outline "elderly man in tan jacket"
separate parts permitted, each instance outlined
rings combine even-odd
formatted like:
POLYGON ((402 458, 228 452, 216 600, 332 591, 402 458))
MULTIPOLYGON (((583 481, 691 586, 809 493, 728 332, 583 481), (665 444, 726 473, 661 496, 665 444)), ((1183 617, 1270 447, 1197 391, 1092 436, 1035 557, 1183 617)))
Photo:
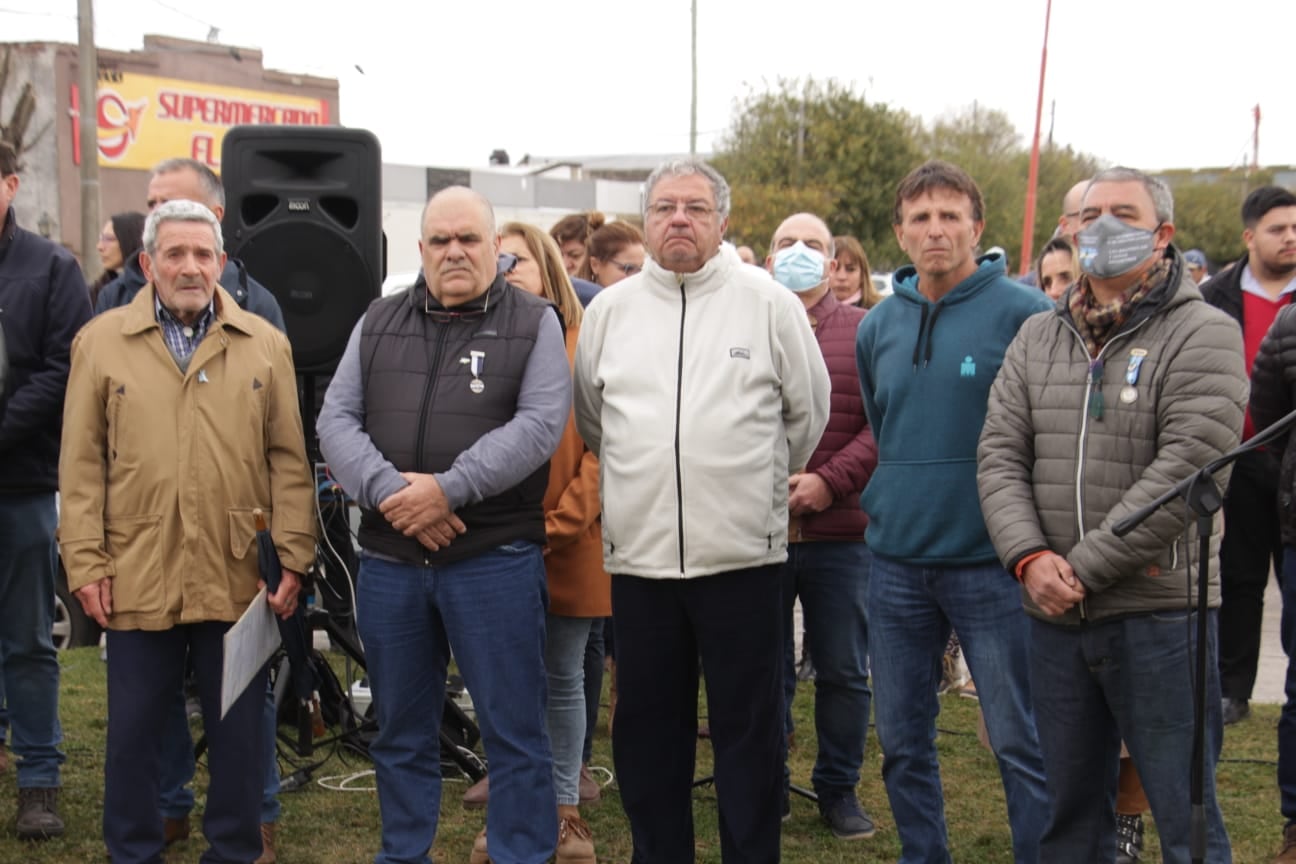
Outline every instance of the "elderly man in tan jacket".
POLYGON ((211 847, 202 860, 252 862, 261 852, 260 807, 262 780, 264 669, 223 717, 219 717, 223 634, 256 597, 259 580, 253 511, 264 510, 283 566, 281 585, 267 600, 275 613, 287 617, 295 608, 301 575, 313 560, 315 537, 312 484, 297 399, 291 348, 285 336, 259 317, 242 311, 217 281, 225 260, 219 223, 208 209, 192 201, 172 201, 153 210, 146 223, 141 264, 150 284, 129 305, 99 316, 82 330, 73 344, 59 476, 62 501, 60 543, 70 585, 88 614, 108 630, 109 725, 105 769, 104 836, 114 864, 159 860, 163 849, 162 820, 156 805, 164 708, 182 680, 186 650, 193 659, 212 758, 204 830, 211 847))

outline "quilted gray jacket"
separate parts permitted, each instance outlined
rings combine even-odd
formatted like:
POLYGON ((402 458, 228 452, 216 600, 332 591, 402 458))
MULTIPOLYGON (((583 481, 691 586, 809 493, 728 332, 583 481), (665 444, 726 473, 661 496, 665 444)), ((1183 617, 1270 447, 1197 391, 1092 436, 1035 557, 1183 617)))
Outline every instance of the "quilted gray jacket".
MULTIPOLYGON (((1048 548, 1065 556, 1086 588, 1087 599, 1053 621, 1067 624, 1150 611, 1185 608, 1190 591, 1186 567, 1196 576, 1197 539, 1184 540, 1185 508, 1181 501, 1165 506, 1127 536, 1117 539, 1110 527, 1238 443, 1249 389, 1238 326, 1225 314, 1207 304, 1184 269, 1181 255, 1171 247, 1167 254, 1174 260, 1168 280, 1137 305, 1127 321, 1100 351, 1097 375, 1065 305, 1070 292, 1056 310, 1031 317, 1020 329, 993 385, 978 451, 978 486, 989 534, 1002 561, 1012 572, 1023 557, 1048 548)), ((1221 520, 1217 514, 1211 540, 1210 606, 1219 604, 1218 554, 1221 520)), ((1027 612, 1046 618, 1023 590, 1027 612)), ((1228 476, 1222 471, 1216 481, 1224 488, 1228 476)))

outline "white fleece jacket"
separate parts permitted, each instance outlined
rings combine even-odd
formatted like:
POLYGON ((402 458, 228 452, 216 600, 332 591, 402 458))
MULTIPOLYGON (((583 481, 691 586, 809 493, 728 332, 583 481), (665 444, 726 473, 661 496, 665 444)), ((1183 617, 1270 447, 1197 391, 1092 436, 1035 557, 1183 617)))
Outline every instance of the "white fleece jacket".
POLYGON ((643 271, 600 292, 585 312, 576 353, 574 402, 577 429, 599 458, 605 567, 609 572, 656 578, 689 578, 785 561, 789 470, 804 467, 823 433, 829 413, 830 379, 801 302, 761 270, 744 264, 727 245, 694 274, 670 273, 648 258, 643 271))

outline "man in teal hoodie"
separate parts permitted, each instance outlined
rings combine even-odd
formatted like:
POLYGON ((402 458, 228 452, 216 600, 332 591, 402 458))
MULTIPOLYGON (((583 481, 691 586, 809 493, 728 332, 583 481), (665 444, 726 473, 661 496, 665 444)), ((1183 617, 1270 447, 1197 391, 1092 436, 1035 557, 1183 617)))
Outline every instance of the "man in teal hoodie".
POLYGON ((870 520, 866 536, 874 557, 868 604, 876 727, 884 756, 883 776, 902 846, 901 864, 947 864, 950 860, 934 738, 942 654, 952 626, 958 633, 970 671, 977 684, 990 741, 1001 769, 1016 864, 1035 864, 1047 812, 1043 765, 1031 707, 1027 651, 1029 632, 1016 581, 1001 565, 983 523, 976 480, 977 445, 990 389, 1009 343, 1026 317, 1051 308, 1046 296, 1008 278, 1002 255, 975 256, 984 227, 984 204, 976 183, 959 167, 933 160, 912 171, 898 186, 894 216, 895 237, 913 263, 895 272, 894 294, 865 317, 857 333, 856 354, 865 408, 879 448, 879 464, 860 501, 870 520))

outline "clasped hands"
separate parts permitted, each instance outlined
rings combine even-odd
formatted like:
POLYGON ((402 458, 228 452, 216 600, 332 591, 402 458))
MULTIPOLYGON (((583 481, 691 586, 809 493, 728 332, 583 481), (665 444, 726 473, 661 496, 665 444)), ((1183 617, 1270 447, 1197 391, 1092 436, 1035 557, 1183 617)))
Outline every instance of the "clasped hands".
POLYGON ((1067 560, 1056 553, 1047 552, 1028 562, 1022 573, 1022 582, 1032 600, 1047 616, 1059 616, 1084 599, 1086 595, 1085 589, 1067 560))
POLYGON ((430 550, 435 551, 445 547, 466 530, 463 521, 450 510, 449 502, 434 475, 403 471, 401 476, 410 484, 380 502, 379 510, 394 528, 406 536, 413 537, 430 550))

